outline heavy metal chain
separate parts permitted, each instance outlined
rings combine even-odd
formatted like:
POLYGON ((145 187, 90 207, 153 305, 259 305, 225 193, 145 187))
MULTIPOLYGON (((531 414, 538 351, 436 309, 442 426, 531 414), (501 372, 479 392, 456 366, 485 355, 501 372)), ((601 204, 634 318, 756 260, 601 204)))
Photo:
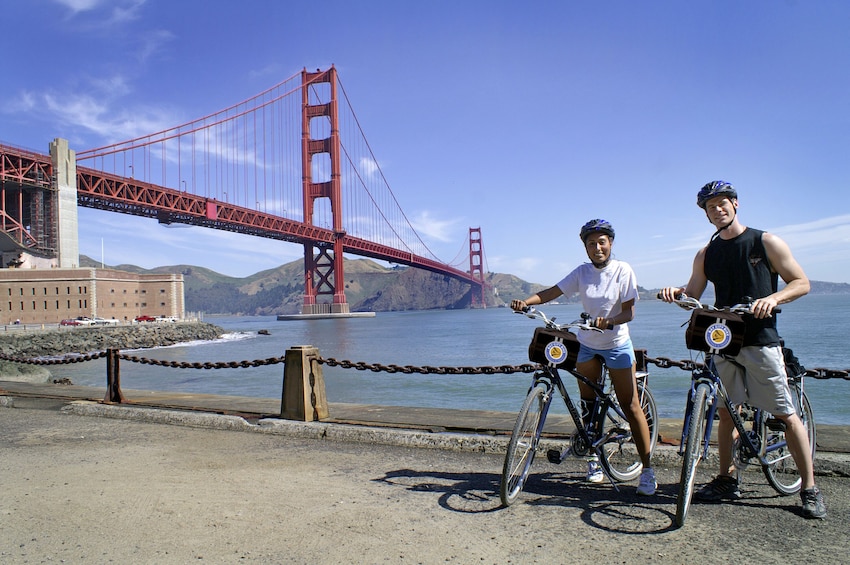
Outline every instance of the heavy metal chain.
POLYGON ((184 362, 160 360, 151 359, 123 354, 117 355, 121 359, 136 363, 173 368, 192 369, 229 369, 254 367, 277 364, 284 362, 284 358, 270 358, 250 361, 212 362, 184 362))
MULTIPOLYGON (((338 367, 363 371, 410 374, 462 375, 531 373, 539 369, 539 365, 530 363, 518 365, 483 366, 462 366, 458 367, 440 366, 419 366, 357 362, 318 357, 316 362, 332 367, 338 367)), ((189 369, 230 369, 254 367, 284 363, 284 357, 276 357, 250 361, 212 362, 185 362, 158 360, 124 354, 119 354, 118 358, 131 362, 163 367, 189 369)), ((52 365, 85 362, 105 357, 108 354, 104 351, 80 355, 71 355, 55 358, 24 358, 0 354, 0 359, 23 364, 52 365)), ((645 362, 661 368, 676 367, 688 372, 704 367, 704 364, 688 360, 677 361, 664 357, 653 358, 646 355, 645 362)), ((850 381, 850 370, 838 370, 823 368, 805 370, 804 376, 819 379, 831 379, 838 378, 850 381)))
POLYGON ((317 361, 322 364, 334 367, 351 368, 362 371, 368 370, 374 372, 380 372, 410 374, 416 373, 423 374, 455 375, 462 374, 468 375, 475 374, 498 374, 529 373, 534 372, 539 367, 535 364, 526 364, 515 366, 504 365, 500 366, 480 366, 476 367, 464 366, 458 367, 436 366, 417 366, 407 365, 401 366, 393 364, 385 365, 377 363, 354 362, 346 360, 339 361, 333 358, 324 359, 320 357, 317 361))

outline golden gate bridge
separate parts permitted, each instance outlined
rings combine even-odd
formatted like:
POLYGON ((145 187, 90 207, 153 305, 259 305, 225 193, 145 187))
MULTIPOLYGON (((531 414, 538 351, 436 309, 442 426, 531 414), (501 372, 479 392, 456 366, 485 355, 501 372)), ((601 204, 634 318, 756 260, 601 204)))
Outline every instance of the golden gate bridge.
MULTIPOLYGON (((302 314, 348 313, 344 287, 343 254, 352 254, 428 270, 470 283, 470 304, 484 306, 484 255, 480 228, 469 228, 467 254, 447 263, 437 258, 413 227, 391 189, 364 134, 334 67, 314 72, 301 71, 260 94, 217 112, 159 132, 76 153, 76 205, 157 219, 162 224, 181 223, 303 244, 305 287, 302 314)), ((52 218, 58 205, 50 198, 56 190, 56 157, 0 144, 0 179, 3 183, 0 216, 6 237, 22 247, 48 256, 56 251, 59 235, 52 218)))

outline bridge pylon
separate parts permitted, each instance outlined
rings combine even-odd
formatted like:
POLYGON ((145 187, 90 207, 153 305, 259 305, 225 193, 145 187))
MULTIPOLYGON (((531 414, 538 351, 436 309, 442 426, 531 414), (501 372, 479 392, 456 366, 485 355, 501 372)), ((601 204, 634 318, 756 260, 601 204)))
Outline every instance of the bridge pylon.
POLYGON ((473 279, 479 281, 479 284, 473 284, 471 290, 471 305, 474 307, 486 308, 486 303, 484 299, 484 289, 485 285, 483 267, 483 247, 480 227, 476 228, 469 227, 469 273, 473 279))
POLYGON ((343 240, 345 233, 342 224, 340 147, 336 70, 333 66, 327 70, 313 73, 302 70, 302 174, 304 223, 315 225, 314 220, 315 201, 320 198, 329 198, 335 239, 333 243, 315 246, 311 243, 304 243, 304 262, 305 290, 301 314, 313 315, 324 314, 348 314, 349 310, 344 291, 343 240), (326 154, 330 165, 330 179, 318 182, 313 178, 314 156, 326 154), (311 129, 312 119, 327 119, 330 127, 330 136, 323 139, 313 139, 311 133, 322 128, 311 129), (327 102, 311 104, 310 89, 323 84, 328 84, 329 98, 327 102), (318 302, 320 296, 331 296, 331 302, 318 302))

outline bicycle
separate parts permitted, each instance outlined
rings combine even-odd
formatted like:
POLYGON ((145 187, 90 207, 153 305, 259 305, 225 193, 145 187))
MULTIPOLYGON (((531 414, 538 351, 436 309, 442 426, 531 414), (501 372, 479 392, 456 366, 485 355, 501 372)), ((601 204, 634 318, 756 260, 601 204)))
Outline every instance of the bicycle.
MULTIPOLYGON (((685 522, 693 494, 696 468, 707 456, 716 411, 722 403, 731 415, 737 434, 733 442, 732 457, 738 480, 748 465, 759 464, 769 484, 782 495, 790 495, 800 491, 802 480, 786 443, 784 423, 766 411, 746 404, 736 406, 731 402, 711 360, 712 355, 725 355, 732 357, 740 351, 746 316, 752 315, 751 302, 724 308, 716 308, 681 294, 672 302, 692 312, 686 336, 687 345, 692 354, 691 372, 692 379, 685 410, 679 454, 683 458, 679 492, 677 497, 676 524, 680 528, 685 522)), ((813 459, 816 451, 816 427, 811 405, 803 387, 803 370, 797 374, 787 374, 795 407, 807 431, 813 459)), ((783 348, 787 363, 793 351, 783 348)))
MULTIPOLYGON (((500 495, 502 504, 507 507, 517 499, 528 477, 555 392, 559 393, 576 427, 576 431, 571 437, 566 455, 585 457, 596 453, 602 471, 617 491, 616 483, 634 480, 642 472, 642 463, 635 447, 629 425, 611 386, 605 390, 607 371, 603 366, 602 376, 598 384, 577 372, 575 368, 579 345, 576 335, 569 330, 574 328, 583 331, 603 331, 590 326, 588 314, 582 314, 582 319, 560 325, 532 306, 524 311, 529 318, 543 320, 544 326, 536 328, 529 350, 529 360, 540 364, 518 415, 507 450, 501 478, 500 495), (559 369, 565 370, 595 391, 597 400, 586 426, 582 424, 582 419, 559 374, 559 369)), ((648 375, 641 355, 637 383, 639 398, 650 430, 650 455, 654 450, 658 436, 658 418, 655 400, 648 386, 648 375)), ((563 457, 561 453, 553 450, 548 456, 552 462, 559 463, 563 457)))

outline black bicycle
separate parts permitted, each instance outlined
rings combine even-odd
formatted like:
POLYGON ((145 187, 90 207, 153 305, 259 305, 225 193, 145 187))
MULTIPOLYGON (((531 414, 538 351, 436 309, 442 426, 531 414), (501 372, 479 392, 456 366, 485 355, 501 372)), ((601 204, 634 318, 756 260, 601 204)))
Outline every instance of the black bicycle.
MULTIPOLYGON (((638 477, 643 469, 628 423, 611 385, 606 391, 607 371, 603 369, 602 380, 597 384, 576 371, 575 367, 579 346, 576 336, 568 330, 574 328, 584 331, 603 331, 590 326, 587 314, 572 323, 559 325, 539 310, 529 308, 524 312, 529 318, 542 320, 545 326, 536 328, 529 350, 529 359, 541 365, 534 374, 531 386, 518 415, 507 450, 501 478, 500 496, 503 506, 509 506, 517 499, 528 477, 541 437, 552 400, 556 392, 560 394, 576 427, 567 455, 585 458, 595 453, 598 458, 600 467, 616 489, 616 482, 630 481, 638 477), (594 390, 598 398, 586 427, 559 374, 558 369, 564 369, 594 390)), ((656 404, 648 385, 648 375, 644 369, 638 372, 637 385, 641 405, 649 427, 650 437, 650 455, 654 449, 658 435, 658 420, 656 404)), ((555 452, 556 457, 561 460, 561 453, 555 452)))
MULTIPOLYGON (((693 495, 696 467, 707 457, 715 414, 721 403, 730 412, 737 432, 733 445, 733 460, 738 476, 751 464, 760 465, 769 484, 780 494, 789 495, 799 492, 802 481, 785 439, 785 424, 768 412, 745 404, 737 406, 731 402, 711 360, 712 355, 736 355, 740 349, 747 316, 752 315, 751 303, 719 309, 702 303, 691 297, 680 294, 673 303, 693 311, 686 334, 687 345, 692 354, 692 379, 686 405, 679 453, 683 458, 679 491, 677 499, 676 524, 679 528, 684 524, 693 495)), ((816 447, 816 427, 811 405, 803 387, 803 370, 787 374, 796 411, 805 426, 814 458, 816 447)), ((789 349, 785 349, 786 363, 793 354, 789 349)))

